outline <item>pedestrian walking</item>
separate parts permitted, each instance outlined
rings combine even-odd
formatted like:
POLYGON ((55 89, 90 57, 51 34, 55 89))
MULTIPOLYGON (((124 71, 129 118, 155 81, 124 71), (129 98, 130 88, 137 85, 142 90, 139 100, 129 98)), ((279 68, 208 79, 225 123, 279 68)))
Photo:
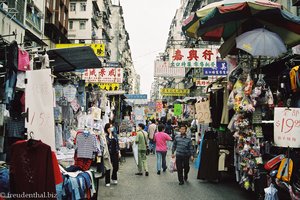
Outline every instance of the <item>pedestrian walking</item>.
POLYGON ((157 174, 160 175, 161 171, 161 166, 163 170, 164 173, 166 171, 167 167, 166 163, 167 147, 167 141, 171 141, 172 139, 168 134, 163 131, 165 131, 165 127, 163 124, 159 124, 158 127, 158 131, 154 136, 154 141, 156 144, 156 148, 157 166, 157 174))
POLYGON ((188 174, 190 169, 189 162, 190 157, 192 161, 194 160, 193 153, 194 152, 191 138, 187 137, 187 128, 184 124, 180 124, 180 135, 177 135, 174 140, 172 150, 172 158, 174 158, 175 156, 175 152, 176 150, 176 163, 179 185, 183 185, 184 184, 184 180, 187 181, 188 179, 188 174))
POLYGON ((157 127, 155 119, 153 119, 152 118, 151 123, 148 128, 149 140, 149 146, 151 153, 155 154, 155 143, 153 139, 154 139, 154 135, 157 130, 157 127))
POLYGON ((145 125, 141 123, 139 123, 137 129, 137 135, 135 141, 136 144, 138 144, 138 173, 134 174, 137 175, 143 175, 143 168, 145 172, 145 176, 148 176, 149 174, 148 170, 147 155, 146 156, 147 149, 148 137, 148 133, 144 131, 145 125))
POLYGON ((109 187, 110 185, 110 183, 115 184, 117 184, 117 173, 119 169, 119 158, 121 157, 119 145, 118 138, 116 134, 113 134, 113 130, 114 130, 111 124, 109 123, 107 123, 104 128, 104 130, 106 134, 106 139, 109 152, 110 156, 110 160, 112 165, 112 176, 111 174, 111 170, 106 170, 105 177, 106 186, 109 187))

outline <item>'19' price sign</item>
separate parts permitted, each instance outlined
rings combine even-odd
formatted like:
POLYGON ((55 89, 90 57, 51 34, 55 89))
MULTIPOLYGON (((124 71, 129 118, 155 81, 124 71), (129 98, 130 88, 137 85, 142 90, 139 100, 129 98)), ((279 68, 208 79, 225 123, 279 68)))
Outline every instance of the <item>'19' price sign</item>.
POLYGON ((282 147, 286 147, 299 148, 300 146, 300 108, 292 108, 288 109, 284 108, 275 108, 274 119, 274 141, 276 145, 277 146, 282 147))

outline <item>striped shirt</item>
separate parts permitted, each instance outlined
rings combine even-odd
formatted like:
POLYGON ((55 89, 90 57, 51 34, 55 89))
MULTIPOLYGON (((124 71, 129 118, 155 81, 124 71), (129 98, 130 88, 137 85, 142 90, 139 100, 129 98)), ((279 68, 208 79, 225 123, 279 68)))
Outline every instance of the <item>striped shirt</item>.
POLYGON ((77 150, 77 157, 80 158, 87 158, 92 159, 93 157, 93 152, 97 152, 96 138, 95 135, 90 134, 85 135, 85 133, 79 133, 77 136, 76 140, 77 150))
POLYGON ((172 149, 172 153, 173 155, 176 150, 176 155, 179 156, 192 156, 194 152, 193 149, 192 142, 191 138, 187 137, 188 136, 177 135, 174 140, 172 149))

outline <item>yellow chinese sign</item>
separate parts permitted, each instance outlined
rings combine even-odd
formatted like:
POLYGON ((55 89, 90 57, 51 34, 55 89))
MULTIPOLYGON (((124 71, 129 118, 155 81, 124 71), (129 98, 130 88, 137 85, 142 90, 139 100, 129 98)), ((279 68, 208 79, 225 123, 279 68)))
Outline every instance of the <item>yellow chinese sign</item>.
POLYGON ((188 89, 180 89, 166 88, 162 88, 160 91, 161 95, 166 96, 185 96, 190 93, 190 90, 188 89))
POLYGON ((75 47, 90 46, 94 51, 97 57, 104 57, 105 55, 105 44, 56 44, 56 48, 70 48, 75 47))
MULTIPOLYGON (((97 84, 93 84, 96 85, 102 90, 111 91, 118 91, 120 88, 120 84, 118 83, 99 83, 97 84)), ((86 85, 87 87, 89 83, 86 83, 86 85)))

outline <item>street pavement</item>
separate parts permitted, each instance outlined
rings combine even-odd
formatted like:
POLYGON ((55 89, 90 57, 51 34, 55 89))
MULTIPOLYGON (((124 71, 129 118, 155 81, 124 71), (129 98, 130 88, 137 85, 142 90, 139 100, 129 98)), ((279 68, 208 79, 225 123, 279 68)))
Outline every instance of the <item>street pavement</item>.
MULTIPOLYGON (((192 163, 188 182, 181 186, 178 184, 177 173, 163 172, 159 175, 156 174, 156 159, 155 155, 148 155, 149 176, 136 176, 137 168, 132 155, 128 155, 126 158, 126 162, 122 162, 118 174, 118 185, 112 185, 109 187, 105 187, 104 179, 100 180, 98 199, 101 200, 178 200, 232 200, 236 199, 241 200, 254 200, 250 193, 242 190, 236 182, 231 178, 224 178, 218 183, 214 183, 197 180, 197 172, 192 163)), ((169 164, 170 156, 170 152, 168 152, 167 159, 167 165, 169 164)))

